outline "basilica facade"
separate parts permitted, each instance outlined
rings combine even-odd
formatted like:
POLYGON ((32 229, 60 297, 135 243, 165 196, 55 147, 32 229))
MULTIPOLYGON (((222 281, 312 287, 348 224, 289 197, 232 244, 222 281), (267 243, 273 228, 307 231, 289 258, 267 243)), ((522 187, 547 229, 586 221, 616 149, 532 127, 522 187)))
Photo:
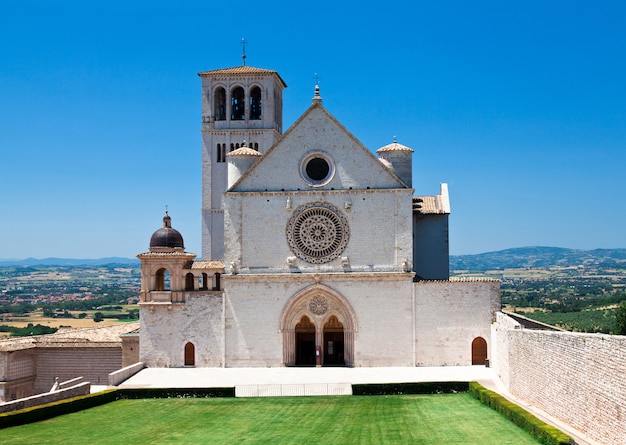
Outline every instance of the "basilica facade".
POLYGON ((282 94, 286 84, 276 71, 245 66, 201 72, 202 89, 202 261, 186 251, 182 235, 172 227, 171 217, 166 213, 162 227, 152 234, 149 251, 138 255, 142 266, 140 358, 149 367, 400 366, 484 364, 490 353, 490 327, 501 304, 498 280, 455 280, 449 278, 448 220, 450 207, 447 184, 442 184, 438 196, 418 196, 412 187, 414 150, 395 141, 373 152, 363 145, 324 107, 318 86, 308 109, 284 133, 282 126, 282 94))

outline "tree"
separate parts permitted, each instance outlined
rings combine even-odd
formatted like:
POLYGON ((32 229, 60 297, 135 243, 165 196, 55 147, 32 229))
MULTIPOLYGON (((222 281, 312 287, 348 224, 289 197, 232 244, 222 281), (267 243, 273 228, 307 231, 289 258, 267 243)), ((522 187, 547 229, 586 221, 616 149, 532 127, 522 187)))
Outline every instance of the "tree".
POLYGON ((95 312, 93 316, 93 317, 94 322, 99 322, 103 321, 104 317, 102 312, 95 312))
POLYGON ((618 308, 616 312, 615 329, 615 334, 620 335, 626 335, 626 301, 623 301, 618 308))

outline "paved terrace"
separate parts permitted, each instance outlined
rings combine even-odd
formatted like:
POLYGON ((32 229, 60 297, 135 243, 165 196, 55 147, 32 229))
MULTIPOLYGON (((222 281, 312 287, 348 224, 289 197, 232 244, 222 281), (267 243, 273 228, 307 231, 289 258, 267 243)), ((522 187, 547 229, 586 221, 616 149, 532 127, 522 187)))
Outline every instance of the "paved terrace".
POLYGON ((394 367, 360 368, 331 367, 313 368, 146 368, 119 385, 120 388, 191 388, 214 387, 234 387, 237 397, 264 396, 310 395, 331 395, 351 394, 351 384, 397 383, 419 382, 477 381, 487 388, 497 392, 532 413, 537 417, 569 434, 580 445, 598 445, 582 434, 559 420, 509 394, 496 376, 493 369, 482 366, 446 367, 394 367))

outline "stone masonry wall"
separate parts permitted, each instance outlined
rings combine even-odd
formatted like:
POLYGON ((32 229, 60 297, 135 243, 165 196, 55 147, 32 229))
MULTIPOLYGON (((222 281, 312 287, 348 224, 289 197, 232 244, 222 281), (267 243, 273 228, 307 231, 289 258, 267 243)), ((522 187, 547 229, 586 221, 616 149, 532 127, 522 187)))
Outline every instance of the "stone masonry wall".
POLYGON ((503 315, 499 315, 500 323, 494 326, 494 341, 498 344, 493 362, 499 377, 512 394, 554 416, 602 444, 623 444, 626 436, 626 337, 600 334, 589 334, 518 329, 504 323, 503 315))
POLYGON ((69 380, 78 377, 82 377, 93 385, 106 385, 108 381, 108 374, 120 368, 122 363, 122 352, 120 346, 110 347, 52 347, 38 348, 36 360, 36 381, 34 389, 35 393, 40 393, 49 391, 57 378, 61 381, 69 380))
POLYGON ((145 362, 147 367, 184 367, 184 349, 187 342, 193 343, 195 350, 195 366, 202 367, 224 367, 224 337, 223 294, 216 292, 190 292, 185 294, 185 304, 158 303, 152 304, 142 302, 140 310, 141 331, 139 352, 141 361, 145 362))
POLYGON ((416 366, 443 366, 472 365, 472 340, 481 336, 487 343, 488 359, 491 354, 491 337, 490 326, 500 306, 499 280, 476 279, 474 280, 422 281, 414 284, 415 305, 416 359, 416 366))

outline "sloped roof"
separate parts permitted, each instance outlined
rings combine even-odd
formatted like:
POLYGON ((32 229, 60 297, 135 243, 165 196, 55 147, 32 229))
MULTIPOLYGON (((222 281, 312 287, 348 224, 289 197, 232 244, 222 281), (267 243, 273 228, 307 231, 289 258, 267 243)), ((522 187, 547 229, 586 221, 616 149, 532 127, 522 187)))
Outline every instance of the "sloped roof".
POLYGON ((421 214, 449 214, 450 212, 446 210, 446 209, 442 201, 442 195, 438 195, 434 196, 413 196, 413 212, 421 214))
MULTIPOLYGON (((369 150, 327 110, 323 106, 320 102, 314 102, 289 128, 268 150, 262 157, 266 158, 282 145, 284 140, 288 138, 290 134, 296 131, 303 121, 316 110, 320 110, 325 115, 343 132, 347 135, 364 154, 380 164, 379 159, 369 150)), ((239 185, 246 180, 263 164, 263 159, 256 163, 247 171, 231 186, 229 190, 236 190, 239 185)), ((388 168, 383 167, 386 172, 396 181, 400 187, 408 187, 395 173, 388 168)))
POLYGON ((380 148, 376 151, 377 153, 392 152, 410 152, 410 153, 414 152, 414 150, 408 147, 398 143, 394 140, 394 142, 380 148))
POLYGON ((191 267, 192 270, 201 269, 219 269, 224 270, 224 262, 221 260, 199 260, 197 261, 193 261, 191 267))
POLYGON ((61 329, 55 333, 51 334, 9 339, 0 341, 0 351, 11 351, 41 347, 110 347, 119 346, 121 343, 120 335, 131 332, 139 328, 140 322, 131 322, 129 323, 121 323, 109 326, 77 329, 61 329))
POLYGON ((275 75, 279 79, 285 89, 287 86, 283 79, 280 76, 277 71, 273 70, 252 67, 250 66, 242 66, 239 66, 208 71, 197 73, 201 77, 207 77, 217 75, 258 75, 271 74, 275 75))

